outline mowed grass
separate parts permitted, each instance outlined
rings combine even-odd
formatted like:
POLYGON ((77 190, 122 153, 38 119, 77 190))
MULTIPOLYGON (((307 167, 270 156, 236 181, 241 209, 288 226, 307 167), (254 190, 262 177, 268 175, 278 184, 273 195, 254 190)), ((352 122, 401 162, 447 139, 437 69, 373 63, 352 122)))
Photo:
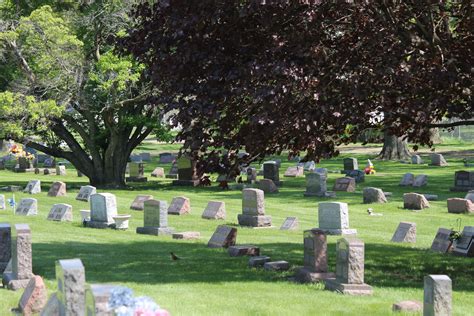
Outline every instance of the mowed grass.
MULTIPOLYGON (((456 170, 466 170, 457 153, 447 153, 446 157, 450 165, 446 167, 405 164, 373 160, 378 174, 367 176, 365 183, 358 184, 356 193, 337 193, 336 199, 303 197, 305 186, 305 178, 282 178, 286 168, 295 164, 282 158, 281 178, 285 183, 278 194, 266 194, 265 201, 267 214, 272 216, 274 228, 266 229, 238 228, 237 243, 259 245, 262 254, 268 255, 274 260, 285 260, 291 263, 292 271, 275 273, 247 268, 248 258, 230 258, 225 250, 206 248, 207 242, 218 224, 237 225, 237 216, 241 211, 241 191, 221 191, 217 187, 197 188, 172 187, 170 180, 151 178, 144 184, 131 184, 131 189, 109 191, 117 196, 119 214, 132 214, 129 231, 104 230, 81 227, 79 209, 89 209, 88 203, 74 200, 79 187, 86 184, 87 178, 77 178, 74 170, 70 168, 66 177, 14 173, 10 171, 0 171, 0 186, 15 185, 25 186, 29 179, 41 179, 43 192, 33 196, 39 201, 39 215, 34 217, 14 216, 12 210, 0 211, 0 222, 28 223, 32 229, 34 273, 44 278, 49 292, 56 291, 55 272, 55 260, 79 257, 85 265, 87 282, 120 284, 132 288, 136 295, 148 295, 174 315, 390 315, 392 303, 403 300, 423 300, 423 277, 429 274, 447 274, 453 281, 453 315, 474 315, 474 259, 434 253, 429 250, 438 227, 456 228, 456 219, 461 218, 462 226, 474 224, 474 216, 447 214, 446 199, 450 197, 464 197, 465 193, 450 192, 456 170), (358 237, 365 242, 365 281, 374 287, 374 295, 367 297, 351 297, 323 290, 322 284, 304 285, 288 282, 295 268, 303 264, 303 231, 318 226, 317 206, 320 201, 341 201, 349 204, 350 226, 358 230, 358 237), (136 235, 135 228, 143 225, 143 212, 128 209, 137 194, 150 194, 169 203, 173 197, 184 195, 191 199, 192 214, 181 216, 169 216, 169 225, 179 231, 200 231, 202 238, 198 241, 179 241, 167 236, 136 235), (405 172, 428 175, 428 186, 415 191, 440 195, 438 201, 430 202, 431 208, 416 212, 403 209, 402 194, 414 189, 397 186, 405 172), (389 242, 400 220, 417 223, 417 244, 399 244, 389 242), (67 203, 73 205, 74 223, 63 223, 46 221, 47 214, 54 203, 67 203), (388 204, 362 204, 362 189, 367 186, 374 186, 393 193, 388 204), (226 221, 213 221, 201 219, 202 212, 209 200, 225 201, 227 213, 226 221), (68 197, 47 198, 47 191, 53 181, 65 181, 68 185, 68 197), (280 231, 279 227, 287 216, 297 216, 300 224, 296 231, 280 231), (369 206, 384 216, 368 216, 366 211, 369 206), (170 261, 170 250, 183 259, 177 261, 170 261)), ((318 166, 330 169, 327 189, 331 189, 342 168, 342 157, 357 156, 362 169, 369 156, 344 154, 336 159, 322 161, 318 166)), ((8 315, 17 304, 22 293, 0 289, 0 315, 8 315)), ((157 154, 161 151, 177 150, 177 146, 146 143, 139 150, 155 153, 154 162, 147 164, 146 171, 148 175, 158 163, 157 154)), ((338 236, 328 236, 329 269, 335 271, 335 246, 338 236)), ((441 151, 462 151, 473 159, 469 145, 441 146, 441 151)), ((15 193, 16 200, 31 196, 21 193, 15 193)), ((163 165, 167 173, 172 165, 163 165)), ((8 199, 12 193, 2 192, 8 199)), ((427 163, 427 155, 422 155, 427 163)))

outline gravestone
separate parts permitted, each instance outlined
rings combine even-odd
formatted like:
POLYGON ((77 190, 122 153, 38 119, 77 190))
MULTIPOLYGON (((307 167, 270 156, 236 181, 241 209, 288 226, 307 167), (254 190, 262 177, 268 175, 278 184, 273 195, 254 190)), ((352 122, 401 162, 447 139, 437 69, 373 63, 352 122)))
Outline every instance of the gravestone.
POLYGON ((387 201, 386 197, 384 193, 381 189, 372 187, 367 187, 363 189, 363 203, 367 204, 374 203, 387 203, 387 201))
POLYGON ((326 195, 327 189, 327 183, 326 185, 327 176, 321 173, 309 173, 307 174, 306 175, 306 190, 304 194, 304 196, 315 196, 322 197, 326 195))
POLYGON ((354 178, 356 183, 360 183, 365 181, 365 174, 363 171, 359 170, 352 170, 347 172, 346 173, 346 177, 349 177, 354 178))
POLYGON ((90 196, 97 193, 95 187, 88 185, 84 186, 81 186, 80 190, 76 197, 76 200, 82 201, 89 202, 90 198, 90 196))
POLYGON ((399 184, 399 186, 412 186, 414 182, 414 174, 410 173, 405 173, 402 179, 399 184))
POLYGON ((30 216, 38 215, 37 214, 38 211, 37 206, 37 200, 33 198, 22 198, 15 211, 15 215, 30 216))
POLYGON ((232 227, 224 225, 219 225, 216 229, 216 230, 211 237, 207 245, 207 247, 212 248, 227 248, 231 246, 235 245, 237 236, 237 228, 232 227))
POLYGON ((454 246, 453 253, 457 255, 469 257, 474 257, 474 226, 465 226, 462 231, 460 239, 456 240, 454 244, 454 246))
POLYGON ((318 206, 318 212, 319 230, 323 231, 325 234, 332 235, 353 235, 357 234, 357 229, 349 229, 349 214, 348 207, 347 203, 337 202, 320 202, 318 206))
POLYGON ((172 163, 176 158, 176 156, 174 154, 170 153, 160 153, 159 156, 159 162, 164 164, 167 163, 172 163))
POLYGON ((427 185, 428 176, 423 174, 421 175, 416 176, 413 182, 413 187, 422 187, 427 185))
POLYGON ((308 161, 304 163, 304 168, 303 166, 304 171, 313 171, 316 167, 316 165, 314 161, 308 161))
POLYGON ((356 158, 344 158, 343 161, 343 167, 344 165, 343 173, 345 173, 348 171, 354 170, 358 170, 358 162, 356 158))
POLYGON ((322 230, 316 229, 304 231, 304 266, 297 271, 296 276, 296 280, 300 282, 316 282, 330 278, 335 278, 334 273, 328 273, 327 252, 327 240, 326 235, 322 230))
POLYGON ((147 177, 144 176, 144 163, 138 162, 130 162, 129 165, 129 175, 126 179, 127 182, 147 182, 147 177))
POLYGON ((2 281, 4 286, 11 290, 16 290, 26 288, 31 277, 33 277, 32 268, 32 258, 31 235, 30 227, 26 224, 15 224, 12 230, 11 241, 11 271, 3 273, 3 279, 2 281))
POLYGON ((55 168, 56 166, 56 162, 54 158, 50 157, 49 157, 44 160, 44 165, 43 163, 44 168, 55 168))
POLYGON ((414 164, 423 164, 423 161, 419 155, 413 155, 411 158, 411 163, 414 164))
POLYGON ((333 189, 333 191, 351 192, 355 192, 356 184, 355 179, 350 177, 345 177, 336 179, 333 189))
POLYGON ((297 229, 299 225, 297 217, 287 217, 280 228, 280 230, 293 230, 297 229))
POLYGON ((217 201, 209 201, 202 215, 202 218, 207 219, 225 219, 226 217, 225 202, 217 201))
POLYGON ((41 193, 41 181, 39 180, 30 180, 27 185, 23 191, 24 193, 35 194, 41 193))
POLYGON ((144 210, 144 202, 148 200, 153 199, 153 196, 151 195, 138 195, 131 204, 130 209, 135 210, 144 210))
POLYGON ((336 291, 343 294, 358 295, 371 295, 373 292, 372 287, 364 283, 364 242, 358 239, 352 238, 342 238, 337 241, 336 250, 336 278, 325 280, 325 288, 332 291, 336 291))
POLYGON ((271 179, 261 179, 258 184, 258 188, 266 193, 277 193, 279 192, 278 188, 275 184, 271 179))
POLYGON ((5 196, 0 194, 0 210, 6 210, 5 196))
POLYGON ((462 171, 455 171, 454 187, 450 188, 451 191, 459 191, 463 192, 471 190, 474 190, 474 171, 467 171, 462 170, 462 171))
POLYGON ((56 173, 55 169, 50 169, 46 168, 43 170, 43 174, 45 175, 49 175, 56 174, 56 173))
POLYGON ((406 193, 403 195, 404 203, 404 208, 406 209, 421 210, 425 208, 429 208, 431 206, 430 205, 428 201, 423 195, 415 193, 406 193))
POLYGON ((85 315, 85 288, 86 284, 84 267, 80 259, 68 259, 66 260, 58 260, 56 263, 56 277, 58 284, 57 298, 59 302, 59 315, 85 315))
POLYGON ((112 227, 116 224, 113 218, 117 213, 117 207, 116 198, 114 194, 108 193, 100 193, 91 195, 90 200, 91 211, 90 215, 92 219, 86 223, 88 227, 97 228, 103 228, 112 227))
MULTIPOLYGON (((474 190, 471 190, 470 192, 469 190, 465 197, 465 199, 469 200, 474 203, 474 190)), ((1 195, 0 197, 0 210, 1 208, 1 195)))
POLYGON ((416 243, 416 223, 406 222, 400 222, 391 240, 393 242, 401 242, 412 243, 416 243))
POLYGON ((393 304, 392 307, 392 312, 411 313, 417 313, 421 312, 422 308, 422 303, 418 301, 410 300, 406 301, 401 301, 393 304))
POLYGON ((270 262, 272 261, 266 262, 264 263, 263 268, 268 271, 284 271, 289 270, 290 267, 288 262, 287 261, 279 260, 281 261, 276 261, 270 262))
POLYGON ((429 275, 424 277, 424 293, 423 312, 423 316, 450 316, 452 312, 452 282, 450 278, 446 275, 429 275))
POLYGON ((154 236, 163 235, 171 235, 175 229, 168 227, 168 206, 166 201, 160 201, 152 199, 144 202, 144 227, 139 227, 136 229, 136 233, 141 234, 156 235, 154 236))
POLYGON ((67 172, 66 171, 66 166, 62 165, 58 165, 57 167, 56 165, 56 175, 61 176, 66 176, 67 172))
POLYGON ((0 223, 0 274, 3 274, 11 258, 11 225, 8 223, 0 223))
POLYGON ((256 227, 270 227, 272 223, 271 216, 265 216, 264 193, 262 190, 256 189, 244 189, 242 192, 242 214, 238 214, 238 219, 239 225, 243 226, 256 227))
POLYGON ((429 165, 436 166, 448 166, 448 164, 444 158, 442 154, 432 154, 431 157, 431 164, 429 165))
POLYGON ((156 167, 151 174, 152 177, 164 178, 165 176, 164 168, 158 167, 156 167))
POLYGON ((31 168, 31 162, 25 157, 19 157, 17 161, 17 164, 14 170, 16 172, 25 172, 26 170, 31 168))
POLYGON ((257 172, 256 168, 249 167, 248 169, 247 167, 247 183, 254 183, 256 181, 257 177, 257 172))
POLYGON ((107 316, 111 316, 110 313, 109 301, 112 291, 119 286, 114 285, 104 284, 91 284, 86 287, 85 295, 86 307, 86 315, 89 316, 98 315, 107 316))
POLYGON ((462 214, 465 213, 474 213, 474 203, 467 199, 457 198, 449 198, 448 197, 447 202, 448 213, 462 214))
POLYGON ((146 161, 147 162, 151 161, 151 154, 146 152, 141 153, 139 154, 142 160, 142 161, 146 161))
POLYGON ((452 246, 452 242, 450 239, 450 235, 453 231, 450 229, 443 228, 439 228, 435 237, 432 243, 431 248, 432 251, 443 253, 448 253, 450 250, 452 246))
POLYGON ((40 316, 61 316, 59 313, 59 302, 56 293, 52 293, 47 302, 45 307, 43 309, 40 314, 40 316))
POLYGON ((182 215, 190 213, 191 210, 189 198, 183 197, 174 197, 172 201, 170 206, 168 209, 168 214, 173 215, 182 215))
POLYGON ((47 195, 51 197, 66 196, 67 191, 66 188, 66 183, 58 181, 53 183, 47 195))
POLYGON ((73 219, 72 206, 68 204, 54 204, 50 211, 48 215, 47 220, 56 221, 69 221, 69 222, 73 221, 73 219))
POLYGON ((284 174, 284 177, 301 177, 304 175, 304 171, 303 168, 297 166, 295 167, 288 167, 284 174))
POLYGON ((282 183, 279 179, 279 168, 278 164, 274 161, 268 161, 263 163, 263 175, 264 179, 269 179, 273 181, 276 186, 280 186, 283 184, 282 183))
POLYGON ((254 256, 249 258, 248 264, 249 268, 259 268, 263 267, 265 263, 270 261, 271 258, 267 256, 254 256))
POLYGON ((29 281, 27 286, 20 299, 18 307, 19 311, 24 315, 33 315, 41 312, 46 304, 47 300, 47 290, 42 278, 39 276, 33 276, 29 281))
POLYGON ((141 156, 137 154, 134 154, 130 156, 130 160, 129 160, 130 162, 139 163, 143 162, 143 160, 141 156))
POLYGON ((259 256, 260 254, 260 248, 256 246, 250 245, 234 245, 228 247, 228 253, 230 257, 251 256, 259 256))
POLYGON ((172 182, 173 185, 182 186, 191 186, 195 187, 195 186, 199 185, 199 178, 196 172, 196 161, 195 161, 188 157, 182 157, 178 158, 177 162, 178 174, 178 179, 172 182))
POLYGON ((173 233, 172 236, 173 239, 190 240, 196 240, 201 238, 200 232, 192 231, 188 231, 186 232, 173 233))

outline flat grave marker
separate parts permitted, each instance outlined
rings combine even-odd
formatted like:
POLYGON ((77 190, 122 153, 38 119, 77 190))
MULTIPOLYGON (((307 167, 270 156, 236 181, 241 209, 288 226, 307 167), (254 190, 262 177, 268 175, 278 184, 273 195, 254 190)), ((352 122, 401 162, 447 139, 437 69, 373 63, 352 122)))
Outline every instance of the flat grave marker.
POLYGON ((32 198, 22 198, 15 211, 15 215, 30 216, 32 216, 37 215, 38 211, 38 204, 36 199, 32 198))
POLYGON ((450 235, 453 231, 450 229, 443 228, 439 228, 435 237, 432 243, 431 248, 432 251, 443 253, 448 253, 450 250, 452 246, 452 242, 450 239, 450 235))
POLYGON ((280 228, 280 230, 294 230, 298 228, 299 224, 297 217, 287 217, 280 228))
POLYGON ((88 185, 84 186, 81 186, 80 190, 76 197, 76 200, 88 202, 90 201, 90 196, 97 193, 97 191, 95 187, 88 185))
POLYGON ((48 196, 52 197, 65 196, 67 191, 66 188, 66 183, 58 181, 53 183, 48 193, 48 196))
POLYGON ((137 195, 132 203, 130 207, 130 209, 135 210, 144 210, 144 202, 148 200, 153 199, 153 196, 151 195, 137 195))
POLYGON ((416 243, 416 223, 406 222, 400 222, 391 240, 393 242, 399 242, 416 243))

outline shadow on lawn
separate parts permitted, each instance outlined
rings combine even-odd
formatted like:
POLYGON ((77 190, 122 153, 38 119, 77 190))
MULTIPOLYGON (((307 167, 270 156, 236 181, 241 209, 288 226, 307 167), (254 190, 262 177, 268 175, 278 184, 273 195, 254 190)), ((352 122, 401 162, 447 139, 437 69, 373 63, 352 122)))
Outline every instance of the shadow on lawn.
MULTIPOLYGON (((247 267, 248 257, 231 258, 224 249, 211 249, 200 243, 156 239, 117 244, 73 242, 63 243, 33 244, 34 258, 34 272, 49 279, 54 279, 54 263, 56 259, 81 258, 86 268, 88 282, 132 282, 154 284, 166 283, 197 282, 211 283, 245 281, 264 281, 284 280, 289 274, 261 273, 247 267), (172 251, 182 259, 172 262, 169 254, 172 251)), ((389 244, 366 244, 365 279, 367 284, 379 287, 423 288, 423 277, 429 274, 446 274, 450 276, 455 290, 474 291, 474 284, 471 279, 474 274, 474 266, 471 258, 466 258, 440 254, 424 249, 408 248, 403 245, 389 244)), ((302 265, 303 250, 301 244, 294 243, 259 244, 262 254, 270 256, 274 260, 288 260, 294 267, 302 265)), ((335 243, 330 243, 328 247, 330 270, 335 271, 335 243)))

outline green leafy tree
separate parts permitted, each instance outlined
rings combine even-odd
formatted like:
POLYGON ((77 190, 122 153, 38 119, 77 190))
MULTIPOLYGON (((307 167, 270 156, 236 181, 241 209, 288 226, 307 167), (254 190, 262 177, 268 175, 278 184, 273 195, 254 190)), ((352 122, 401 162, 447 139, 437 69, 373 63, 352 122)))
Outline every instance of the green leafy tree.
POLYGON ((55 11, 51 6, 45 5, 33 10, 19 10, 15 3, 1 7, 0 13, 4 18, 0 26, 0 56, 3 70, 0 79, 0 137, 9 137, 50 155, 68 160, 80 171, 90 178, 90 184, 101 187, 121 187, 125 185, 125 172, 127 161, 133 149, 152 132, 165 130, 161 123, 162 112, 158 106, 149 102, 152 91, 144 74, 144 66, 136 62, 129 56, 120 56, 114 53, 113 43, 131 23, 127 13, 132 2, 109 0, 89 4, 64 6, 55 11), (32 12, 18 19, 16 12, 32 12))

